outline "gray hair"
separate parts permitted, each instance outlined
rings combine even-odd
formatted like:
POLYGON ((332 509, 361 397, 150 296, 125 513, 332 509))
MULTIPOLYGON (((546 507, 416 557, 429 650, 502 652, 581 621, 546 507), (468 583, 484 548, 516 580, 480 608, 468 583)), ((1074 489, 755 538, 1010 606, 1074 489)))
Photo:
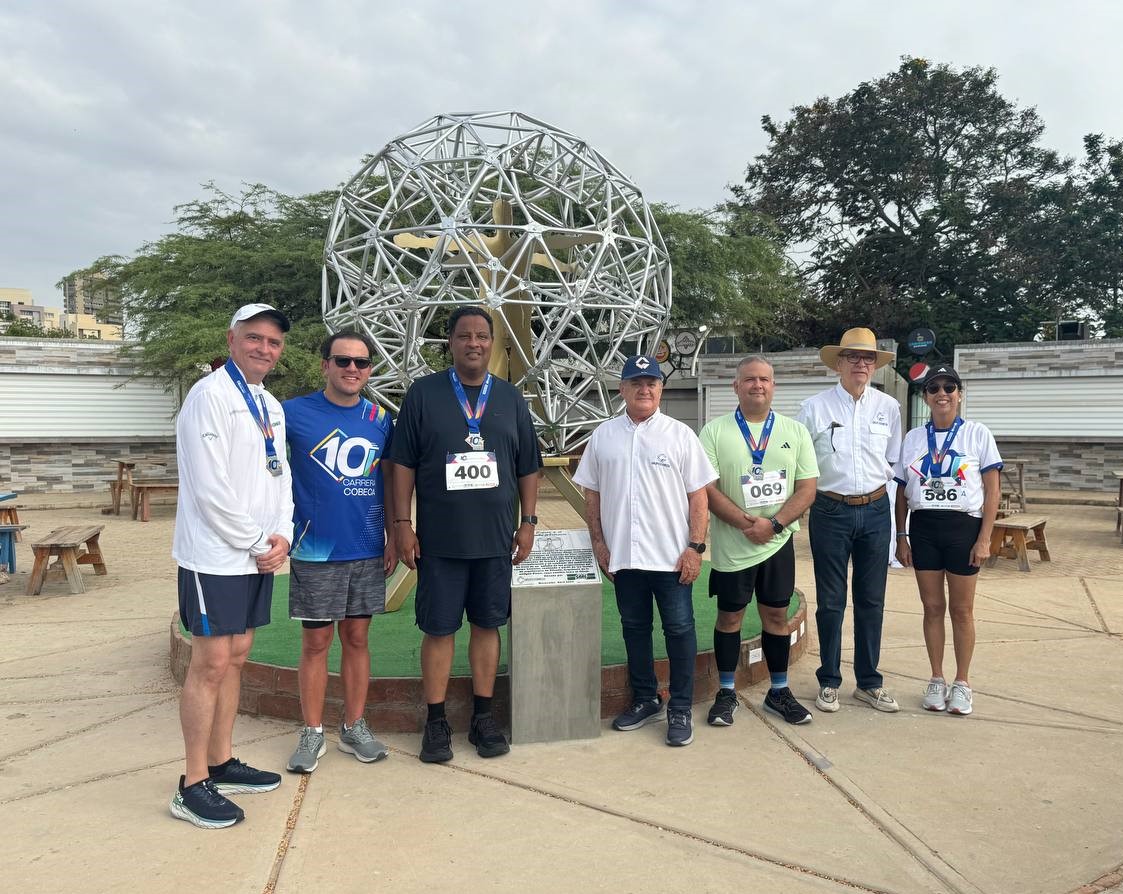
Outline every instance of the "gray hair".
POLYGON ((737 365, 735 375, 739 373, 742 368, 753 363, 759 363, 768 366, 771 370, 775 379, 775 372, 774 365, 762 355, 758 354, 754 354, 741 359, 737 365))

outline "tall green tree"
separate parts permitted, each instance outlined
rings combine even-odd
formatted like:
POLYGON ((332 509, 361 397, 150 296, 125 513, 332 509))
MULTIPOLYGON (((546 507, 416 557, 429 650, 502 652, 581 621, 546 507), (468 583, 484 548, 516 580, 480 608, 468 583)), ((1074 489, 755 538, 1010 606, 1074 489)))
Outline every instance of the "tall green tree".
POLYGON ((176 207, 176 231, 142 246, 133 257, 102 257, 81 273, 103 272, 119 291, 126 317, 130 352, 140 371, 181 387, 192 384, 216 360, 226 356, 225 335, 233 311, 245 303, 264 302, 283 310, 293 323, 281 361, 270 379, 270 388, 281 398, 313 389, 320 384, 318 345, 326 333, 320 317, 320 275, 324 240, 336 194, 333 190, 293 198, 258 184, 247 185, 239 196, 225 193, 213 184, 205 184, 206 196, 176 207))
POLYGON ((907 57, 895 72, 860 85, 837 100, 822 98, 793 110, 790 119, 780 125, 766 115, 762 120, 769 147, 748 166, 744 184, 733 189, 738 206, 773 218, 790 247, 806 255, 801 270, 815 300, 799 328, 807 343, 818 343, 850 325, 870 325, 881 334, 902 337, 917 324, 933 325, 945 349, 956 343, 1030 339, 1041 322, 1080 303, 1061 283, 1047 296, 1027 287, 1027 250, 1042 239, 1050 221, 1044 190, 1063 181, 1070 164, 1039 144, 1045 127, 1033 108, 1021 109, 998 93, 996 71, 977 67, 959 70, 907 57))

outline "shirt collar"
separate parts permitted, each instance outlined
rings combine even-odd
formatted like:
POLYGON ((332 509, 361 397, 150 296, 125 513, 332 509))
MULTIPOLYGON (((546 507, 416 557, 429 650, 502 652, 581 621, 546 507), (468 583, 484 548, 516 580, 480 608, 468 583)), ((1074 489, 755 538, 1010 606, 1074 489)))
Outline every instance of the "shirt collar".
POLYGON ((642 422, 637 423, 629 416, 625 410, 623 417, 630 431, 645 427, 654 421, 659 416, 661 411, 658 407, 653 414, 642 422))
POLYGON ((835 385, 836 395, 848 405, 852 403, 865 403, 869 394, 871 385, 867 385, 860 398, 854 399, 839 382, 835 385))

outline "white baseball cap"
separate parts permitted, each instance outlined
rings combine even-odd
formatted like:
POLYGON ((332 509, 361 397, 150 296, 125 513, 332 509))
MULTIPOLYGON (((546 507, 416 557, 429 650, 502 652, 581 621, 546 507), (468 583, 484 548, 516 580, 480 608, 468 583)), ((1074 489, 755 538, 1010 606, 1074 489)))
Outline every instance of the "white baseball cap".
POLYGON ((273 307, 263 303, 255 303, 242 306, 233 315, 229 328, 233 329, 237 323, 247 321, 263 314, 267 314, 273 317, 284 332, 288 332, 291 327, 290 321, 284 314, 273 307))

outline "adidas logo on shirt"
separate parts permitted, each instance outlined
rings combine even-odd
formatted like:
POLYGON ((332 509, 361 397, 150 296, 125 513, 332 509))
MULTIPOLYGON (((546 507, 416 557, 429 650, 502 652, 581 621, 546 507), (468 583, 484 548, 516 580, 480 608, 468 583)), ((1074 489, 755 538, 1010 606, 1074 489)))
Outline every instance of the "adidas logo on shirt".
POLYGON ((791 449, 789 442, 785 442, 781 445, 781 449, 791 449))

